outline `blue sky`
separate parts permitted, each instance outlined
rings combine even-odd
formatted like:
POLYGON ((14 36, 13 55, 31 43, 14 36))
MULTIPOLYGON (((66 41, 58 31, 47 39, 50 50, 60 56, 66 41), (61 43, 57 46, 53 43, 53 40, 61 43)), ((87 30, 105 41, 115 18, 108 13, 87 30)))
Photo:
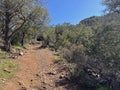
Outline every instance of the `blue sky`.
POLYGON ((65 22, 69 22, 73 24, 76 24, 80 22, 80 20, 82 20, 91 16, 98 16, 103 15, 103 12, 104 8, 101 4, 101 1, 103 0, 47 0, 47 6, 49 13, 51 17, 51 20, 50 25, 54 25, 63 23, 65 22))

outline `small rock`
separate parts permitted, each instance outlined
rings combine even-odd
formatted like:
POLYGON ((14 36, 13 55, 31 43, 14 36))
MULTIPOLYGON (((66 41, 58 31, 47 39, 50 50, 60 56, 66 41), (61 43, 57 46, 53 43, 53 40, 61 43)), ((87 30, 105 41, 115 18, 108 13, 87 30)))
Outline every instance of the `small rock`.
POLYGON ((14 55, 10 58, 15 59, 19 57, 16 55, 14 55))
POLYGON ((37 88, 27 88, 29 89, 25 89, 28 90, 40 90, 37 88))
POLYGON ((48 84, 44 81, 41 83, 46 84, 48 84))
POLYGON ((39 74, 36 74, 37 77, 39 77, 39 74))
POLYGON ((23 84, 20 82, 17 83, 21 86, 23 84))
POLYGON ((22 87, 22 90, 27 90, 27 88, 26 87, 22 87))
POLYGON ((10 52, 12 53, 16 53, 16 49, 14 49, 12 48, 10 52))
POLYGON ((6 80, 7 79, 2 78, 1 80, 0 78, 0 82, 4 83, 6 80))
POLYGON ((11 73, 11 71, 6 68, 2 71, 9 73, 11 73))
POLYGON ((43 86, 39 89, 42 90, 46 90, 48 89, 44 86, 43 86))
POLYGON ((21 50, 19 53, 20 56, 23 56, 24 54, 21 50))
POLYGON ((59 76, 59 79, 65 78, 65 74, 64 76, 63 74, 59 76))
POLYGON ((33 82, 32 78, 30 81, 33 82))
POLYGON ((48 72, 50 73, 46 73, 49 75, 56 75, 56 72, 48 72))
POLYGON ((7 80, 3 78, 0 80, 5 81, 7 80))
POLYGON ((23 89, 24 87, 24 83, 22 81, 18 81, 18 83, 23 89))

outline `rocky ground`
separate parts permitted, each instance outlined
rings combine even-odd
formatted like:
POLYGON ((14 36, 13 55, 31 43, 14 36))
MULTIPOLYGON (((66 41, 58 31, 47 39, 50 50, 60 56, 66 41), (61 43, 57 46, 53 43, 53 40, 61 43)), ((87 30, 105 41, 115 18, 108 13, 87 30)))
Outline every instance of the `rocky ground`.
POLYGON ((19 65, 19 69, 17 73, 15 74, 13 78, 9 79, 4 86, 3 90, 77 90, 76 86, 71 82, 68 68, 67 68, 65 63, 61 61, 56 61, 54 60, 54 56, 52 52, 50 50, 46 49, 39 49, 37 45, 33 45, 35 46, 30 46, 29 49, 26 54, 18 58, 19 65))

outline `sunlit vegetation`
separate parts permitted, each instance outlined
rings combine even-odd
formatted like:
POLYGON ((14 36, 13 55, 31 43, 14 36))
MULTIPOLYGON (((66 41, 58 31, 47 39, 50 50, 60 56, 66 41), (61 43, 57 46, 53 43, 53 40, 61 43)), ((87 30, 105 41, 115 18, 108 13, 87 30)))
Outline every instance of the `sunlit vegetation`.
POLYGON ((0 51, 0 79, 5 79, 6 80, 13 76, 17 70, 18 68, 18 64, 16 60, 11 59, 8 57, 6 52, 2 51, 0 51))
MULTIPOLYGON (((51 26, 47 26, 47 22, 49 21, 49 16, 46 8, 42 5, 42 1, 40 0, 40 4, 38 6, 38 0, 31 0, 31 2, 28 0, 1 0, 0 3, 0 31, 1 31, 0 35, 1 35, 0 39, 5 51, 11 51, 12 47, 21 49, 21 47, 25 47, 25 45, 29 43, 33 44, 37 40, 42 43, 41 48, 49 48, 57 54, 55 58, 56 59, 65 61, 71 65, 70 67, 71 79, 75 79, 75 83, 84 88, 87 90, 120 90, 120 70, 119 72, 120 66, 120 1, 118 0, 103 0, 103 4, 106 5, 106 10, 107 14, 103 16, 95 16, 85 19, 81 21, 77 25, 73 25, 69 23, 57 24, 59 25, 51 26)), ((10 60, 5 56, 5 52, 0 51, 0 78, 8 78, 12 75, 14 74, 17 69, 18 65, 15 60, 10 60), (8 72, 6 72, 6 69, 8 69, 8 72)))
POLYGON ((80 86, 92 90, 119 90, 120 78, 120 71, 119 73, 120 63, 119 61, 120 57, 120 24, 119 26, 120 21, 119 17, 120 17, 119 13, 113 12, 104 16, 95 17, 91 17, 81 21, 79 24, 75 25, 69 24, 71 23, 64 23, 59 25, 48 27, 47 26, 43 32, 42 30, 42 34, 40 34, 38 38, 42 38, 43 44, 44 42, 43 46, 48 47, 57 52, 58 52, 60 57, 57 56, 56 60, 57 59, 62 59, 67 61, 68 63, 73 64, 73 68, 70 68, 70 72, 71 72, 73 77, 80 86))

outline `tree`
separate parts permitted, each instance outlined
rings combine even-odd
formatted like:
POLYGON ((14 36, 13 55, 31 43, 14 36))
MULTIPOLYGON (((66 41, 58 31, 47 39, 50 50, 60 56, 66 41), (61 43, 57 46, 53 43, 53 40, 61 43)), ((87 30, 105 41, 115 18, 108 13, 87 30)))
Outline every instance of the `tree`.
POLYGON ((33 25, 34 24, 39 25, 39 26, 43 24, 43 21, 45 21, 47 16, 48 15, 44 16, 44 15, 48 13, 43 13, 42 10, 45 10, 41 4, 37 5, 39 4, 36 4, 36 2, 40 2, 41 3, 41 0, 36 0, 38 1, 34 0, 1 0, 0 3, 0 23, 2 27, 1 26, 4 42, 4 47, 6 51, 10 51, 11 45, 11 41, 15 34, 21 30, 24 25, 28 24, 29 21, 29 24, 33 25), (41 14, 41 18, 40 16, 41 14), (39 24, 38 22, 39 20, 39 24))
POLYGON ((107 9, 106 7, 106 11, 111 12, 119 12, 120 14, 120 0, 103 0, 103 4, 106 5, 107 9))
POLYGON ((15 33, 17 34, 13 37, 12 42, 12 44, 16 45, 15 44, 23 46, 27 43, 33 41, 31 42, 35 42, 37 39, 37 38, 46 25, 49 19, 49 16, 46 9, 44 8, 40 8, 36 10, 36 7, 33 14, 35 15, 31 15, 31 19, 24 25, 18 33, 15 33))

